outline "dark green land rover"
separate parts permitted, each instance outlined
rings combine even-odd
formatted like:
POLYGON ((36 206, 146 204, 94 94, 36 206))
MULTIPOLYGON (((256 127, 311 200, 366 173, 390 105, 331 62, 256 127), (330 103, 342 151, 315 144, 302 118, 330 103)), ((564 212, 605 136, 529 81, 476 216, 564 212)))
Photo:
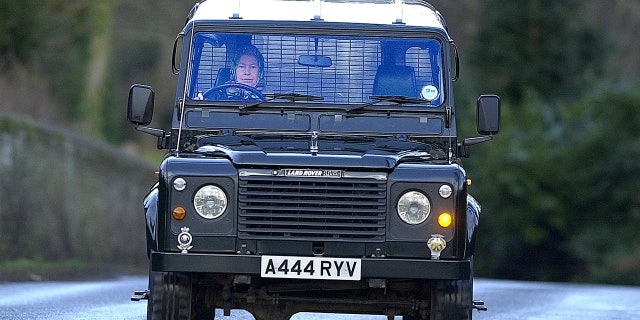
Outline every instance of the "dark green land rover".
POLYGON ((281 320, 301 311, 398 316, 408 319, 471 319, 473 309, 485 309, 481 301, 473 299, 473 255, 481 206, 466 192, 470 181, 459 160, 469 155, 469 145, 490 140, 499 130, 500 99, 494 95, 480 95, 477 106, 477 137, 458 139, 453 87, 458 71, 457 51, 442 17, 430 4, 419 0, 208 0, 195 5, 175 42, 173 67, 178 79, 171 130, 149 128, 154 106, 154 89, 143 85, 131 86, 127 118, 140 130, 158 137, 158 148, 168 150, 159 168, 159 179, 144 201, 150 270, 148 290, 137 292, 133 300, 148 299, 148 319, 214 319, 216 307, 229 314, 231 309, 247 309, 257 320, 281 320))

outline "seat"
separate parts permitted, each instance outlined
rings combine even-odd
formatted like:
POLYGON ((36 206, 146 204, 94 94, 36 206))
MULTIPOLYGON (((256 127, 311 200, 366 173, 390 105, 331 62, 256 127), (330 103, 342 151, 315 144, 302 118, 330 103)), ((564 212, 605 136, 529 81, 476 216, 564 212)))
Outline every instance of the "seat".
POLYGON ((223 67, 218 70, 218 72, 215 83, 215 86, 218 86, 223 84, 229 81, 231 76, 230 72, 230 68, 223 67))
POLYGON ((372 93, 374 95, 389 96, 403 96, 417 98, 419 97, 416 85, 416 80, 413 67, 398 65, 385 65, 383 64, 378 67, 374 81, 372 93))

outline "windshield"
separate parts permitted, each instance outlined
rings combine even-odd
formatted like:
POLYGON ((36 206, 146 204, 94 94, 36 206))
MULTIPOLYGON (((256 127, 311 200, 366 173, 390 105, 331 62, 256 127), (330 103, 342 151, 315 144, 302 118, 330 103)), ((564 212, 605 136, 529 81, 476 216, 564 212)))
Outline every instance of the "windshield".
POLYGON ((343 104, 356 104, 369 103, 382 96, 392 96, 422 99, 421 106, 440 106, 445 99, 442 77, 442 56, 441 43, 434 39, 328 36, 308 36, 273 34, 228 34, 201 32, 195 34, 192 42, 191 59, 192 72, 188 84, 187 94, 191 100, 208 101, 231 100, 268 100, 284 93, 292 93, 314 97, 298 101, 343 104))

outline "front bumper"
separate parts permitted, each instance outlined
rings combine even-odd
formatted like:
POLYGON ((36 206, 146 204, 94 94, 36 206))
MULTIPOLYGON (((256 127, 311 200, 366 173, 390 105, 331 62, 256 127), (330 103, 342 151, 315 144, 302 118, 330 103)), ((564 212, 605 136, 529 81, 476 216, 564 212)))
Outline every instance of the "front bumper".
MULTIPOLYGON (((471 279, 471 260, 433 260, 411 259, 362 258, 361 278, 400 279, 471 279)), ((229 274, 259 275, 261 266, 261 256, 252 255, 186 253, 188 254, 176 253, 152 252, 151 257, 151 267, 152 271, 176 272, 185 272, 229 274)))

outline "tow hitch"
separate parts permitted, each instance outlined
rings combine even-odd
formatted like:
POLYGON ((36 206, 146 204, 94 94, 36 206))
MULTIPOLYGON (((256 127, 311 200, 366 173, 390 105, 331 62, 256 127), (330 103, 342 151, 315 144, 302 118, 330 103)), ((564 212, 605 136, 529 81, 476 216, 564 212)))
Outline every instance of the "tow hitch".
MULTIPOLYGON (((131 296, 131 301, 135 301, 137 302, 141 300, 148 300, 149 296, 149 290, 146 290, 142 291, 136 291, 135 290, 134 295, 131 296)), ((475 305, 475 302, 474 303, 475 305)))
POLYGON ((473 308, 478 310, 479 311, 487 311, 487 307, 485 306, 484 301, 480 300, 473 300, 473 308))

